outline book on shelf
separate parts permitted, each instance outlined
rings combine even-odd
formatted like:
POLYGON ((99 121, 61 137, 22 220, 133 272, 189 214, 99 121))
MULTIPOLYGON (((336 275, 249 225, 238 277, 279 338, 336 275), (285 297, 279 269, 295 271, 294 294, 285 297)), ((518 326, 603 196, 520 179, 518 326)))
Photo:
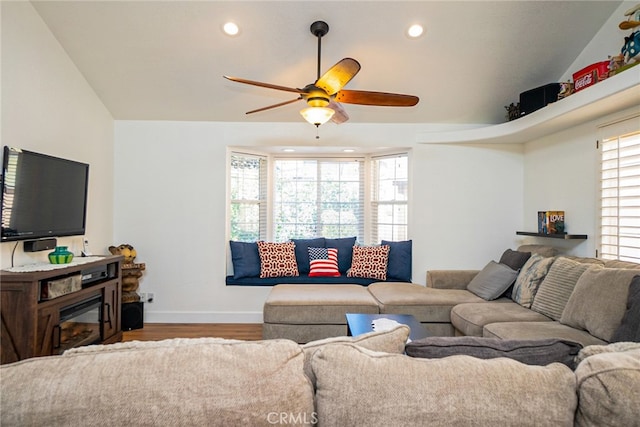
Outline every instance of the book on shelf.
POLYGON ((565 234, 565 211, 538 211, 538 233, 543 234, 565 234))

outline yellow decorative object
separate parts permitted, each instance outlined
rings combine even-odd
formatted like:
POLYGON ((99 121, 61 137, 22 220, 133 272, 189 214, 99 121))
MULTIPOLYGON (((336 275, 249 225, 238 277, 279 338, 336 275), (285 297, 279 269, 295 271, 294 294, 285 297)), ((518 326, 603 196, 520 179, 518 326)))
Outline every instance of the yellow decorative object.
POLYGON ((129 264, 133 262, 137 255, 137 251, 129 244, 122 244, 116 247, 112 245, 108 248, 111 254, 116 255, 122 255, 124 258, 124 263, 129 264))

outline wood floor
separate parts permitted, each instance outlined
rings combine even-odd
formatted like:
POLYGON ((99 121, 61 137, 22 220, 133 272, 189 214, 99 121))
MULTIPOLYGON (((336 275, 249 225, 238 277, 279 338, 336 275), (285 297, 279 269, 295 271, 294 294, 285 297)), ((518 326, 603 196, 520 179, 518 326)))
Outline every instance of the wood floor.
POLYGON ((183 338, 216 337, 229 339, 252 340, 262 340, 262 324, 195 324, 191 323, 187 324, 165 323, 145 323, 143 328, 135 330, 123 332, 123 341, 131 341, 135 340, 144 341, 154 341, 172 338, 183 338))

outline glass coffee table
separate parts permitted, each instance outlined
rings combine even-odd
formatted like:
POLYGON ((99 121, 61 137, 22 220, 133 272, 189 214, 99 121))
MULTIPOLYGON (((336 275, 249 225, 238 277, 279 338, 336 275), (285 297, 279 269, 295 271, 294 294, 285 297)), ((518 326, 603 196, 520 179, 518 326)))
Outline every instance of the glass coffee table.
POLYGON ((410 340, 414 341, 418 339, 429 337, 430 335, 426 329, 413 315, 401 314, 373 314, 351 313, 346 313, 347 325, 347 332, 348 336, 355 336, 374 331, 372 323, 374 320, 383 318, 393 320, 401 324, 409 326, 410 330, 410 340))

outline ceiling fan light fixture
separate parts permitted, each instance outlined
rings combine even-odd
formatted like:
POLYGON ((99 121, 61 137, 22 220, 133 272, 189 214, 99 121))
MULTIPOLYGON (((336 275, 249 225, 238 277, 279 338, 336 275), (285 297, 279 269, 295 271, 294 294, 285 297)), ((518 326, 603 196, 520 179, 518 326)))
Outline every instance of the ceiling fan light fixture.
POLYGON ((316 126, 320 126, 330 120, 335 113, 333 109, 325 107, 309 107, 300 111, 300 113, 307 122, 316 126))

